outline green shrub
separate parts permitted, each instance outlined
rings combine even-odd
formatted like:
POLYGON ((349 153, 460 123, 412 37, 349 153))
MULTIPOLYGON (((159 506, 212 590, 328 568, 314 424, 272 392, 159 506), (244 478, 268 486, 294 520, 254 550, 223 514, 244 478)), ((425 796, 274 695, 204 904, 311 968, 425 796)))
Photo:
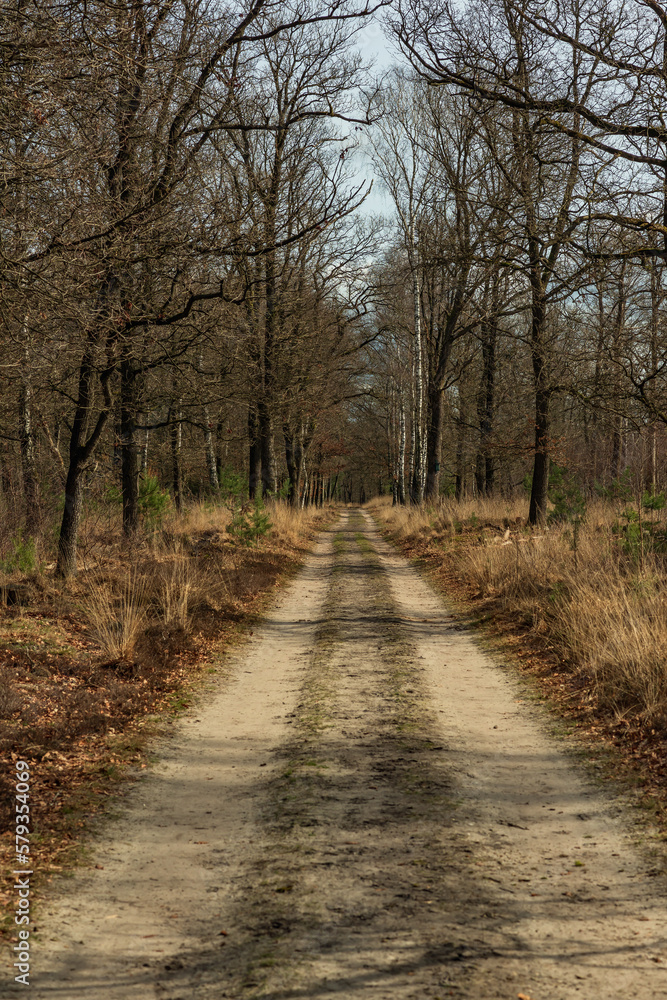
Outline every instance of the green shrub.
POLYGON ((236 472, 231 466, 226 466, 220 469, 219 475, 220 493, 222 498, 229 498, 233 497, 245 499, 248 495, 248 484, 245 476, 236 472))
POLYGON ((635 561, 641 563, 645 554, 649 552, 664 554, 667 550, 667 533, 663 521, 644 518, 645 512, 663 511, 667 502, 665 494, 645 491, 635 506, 628 506, 619 513, 618 519, 612 527, 612 532, 619 538, 623 551, 635 561))
POLYGON ((232 505, 232 519, 227 526, 227 533, 239 544, 249 546, 258 542, 261 537, 265 536, 272 526, 262 501, 258 497, 252 505, 240 505, 237 509, 232 505))
POLYGON ((139 508, 146 525, 153 531, 160 526, 165 513, 170 506, 171 500, 169 493, 161 489, 158 478, 151 475, 147 475, 140 480, 139 487, 139 508))
POLYGON ((30 537, 23 539, 20 531, 16 538, 11 541, 11 551, 4 559, 0 560, 0 569, 5 573, 12 573, 18 571, 25 574, 31 573, 35 571, 37 564, 35 544, 34 539, 30 537))
MULTIPOLYGON (((171 503, 171 498, 168 491, 162 490, 157 477, 151 474, 140 477, 138 491, 138 500, 139 512, 149 530, 153 531, 159 528, 163 518, 171 503)), ((115 484, 111 484, 106 489, 103 496, 104 501, 113 506, 122 506, 123 498, 122 489, 115 484)))
POLYGON ((586 510, 586 502, 576 477, 566 469, 553 464, 551 469, 548 495, 553 507, 548 516, 548 523, 580 522, 585 516, 586 510))
POLYGON ((618 502, 627 503, 633 500, 635 493, 633 487, 631 470, 626 468, 619 478, 613 479, 609 486, 603 486, 596 482, 595 489, 598 495, 602 498, 618 502))

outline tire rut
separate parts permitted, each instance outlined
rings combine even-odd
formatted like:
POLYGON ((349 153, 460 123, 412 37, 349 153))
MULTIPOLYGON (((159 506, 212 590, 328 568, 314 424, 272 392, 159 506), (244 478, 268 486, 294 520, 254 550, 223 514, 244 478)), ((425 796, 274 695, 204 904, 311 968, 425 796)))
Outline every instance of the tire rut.
MULTIPOLYGON (((454 808, 445 749, 425 694, 423 670, 401 620, 383 565, 369 540, 367 527, 361 515, 351 515, 334 541, 336 556, 330 591, 294 713, 294 738, 277 751, 284 768, 277 779, 266 782, 262 840, 247 859, 231 924, 243 928, 243 939, 225 949, 226 966, 221 984, 216 967, 191 995, 199 1000, 222 996, 282 1000, 339 993, 348 998, 407 998, 461 995, 468 963, 490 947, 470 939, 470 921, 489 906, 483 884, 475 884, 470 849, 450 823, 454 808), (457 903, 462 877, 468 879, 464 920, 457 903)), ((178 989, 163 996, 176 1000, 178 989)))
POLYGON ((337 992, 348 1000, 441 1000, 446 997, 495 1000, 523 995, 534 1000, 613 1000, 667 996, 664 885, 629 842, 609 800, 580 776, 523 699, 521 690, 457 625, 428 586, 382 538, 367 515, 350 510, 337 528, 323 535, 302 576, 236 662, 235 680, 181 727, 155 774, 129 799, 128 814, 96 854, 104 870, 76 876, 68 893, 45 912, 48 931, 39 943, 43 969, 35 999, 115 1000, 315 1000, 337 992))

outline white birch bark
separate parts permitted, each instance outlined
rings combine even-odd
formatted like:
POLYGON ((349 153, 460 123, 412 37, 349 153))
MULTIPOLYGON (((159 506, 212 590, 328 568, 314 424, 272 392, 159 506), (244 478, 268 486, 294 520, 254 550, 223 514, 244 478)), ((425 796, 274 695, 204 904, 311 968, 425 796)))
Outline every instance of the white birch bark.
MULTIPOLYGON (((205 402, 202 407, 203 425, 205 455, 208 478, 211 489, 217 492, 219 489, 219 483, 213 439, 208 405, 205 402)), ((203 358, 201 354, 199 356, 199 368, 203 371, 203 358)))
POLYGON ((215 491, 219 491, 219 484, 213 440, 209 416, 208 408, 205 404, 203 408, 204 434, 206 462, 209 482, 210 487, 215 491))
POLYGON ((411 275, 413 307, 414 339, 412 374, 413 388, 409 491, 411 500, 417 504, 423 501, 426 478, 426 451, 425 416, 426 386, 421 307, 421 264, 417 228, 418 222, 429 195, 432 176, 432 155, 425 151, 421 140, 420 110, 416 102, 415 90, 397 71, 389 93, 385 116, 378 125, 381 140, 374 144, 374 163, 395 205, 398 225, 411 275))
POLYGON ((399 408, 398 447, 397 469, 398 491, 398 502, 403 505, 406 497, 405 488, 405 468, 406 446, 406 419, 404 395, 402 387, 398 392, 399 408))
POLYGON ((419 249, 416 232, 415 216, 411 205, 408 231, 409 239, 408 259, 412 274, 414 338, 414 371, 415 401, 413 425, 414 429, 414 468, 410 486, 412 501, 419 504, 423 502, 425 479, 426 440, 424 430, 424 367, 421 314, 421 291, 419 249))

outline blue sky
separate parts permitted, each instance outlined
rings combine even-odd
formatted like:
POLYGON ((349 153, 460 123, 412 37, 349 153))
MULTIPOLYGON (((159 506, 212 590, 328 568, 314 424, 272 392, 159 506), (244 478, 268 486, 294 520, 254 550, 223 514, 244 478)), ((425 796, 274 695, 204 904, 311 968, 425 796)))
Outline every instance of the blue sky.
MULTIPOLYGON (((379 76, 400 58, 391 43, 383 31, 379 18, 374 17, 365 19, 361 30, 356 37, 357 46, 367 62, 374 62, 374 72, 379 76)), ((368 214, 389 214, 392 210, 392 206, 381 187, 380 183, 376 180, 371 194, 364 205, 363 211, 368 214)), ((370 179, 374 176, 371 161, 362 162, 366 157, 360 157, 358 177, 360 181, 364 178, 370 179)))

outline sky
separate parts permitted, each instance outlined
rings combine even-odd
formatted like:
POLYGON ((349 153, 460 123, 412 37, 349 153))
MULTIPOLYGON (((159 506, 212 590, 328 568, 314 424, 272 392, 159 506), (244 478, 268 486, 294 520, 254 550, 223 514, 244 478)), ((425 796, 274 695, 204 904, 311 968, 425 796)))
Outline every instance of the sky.
POLYGON ((380 19, 375 16, 364 18, 362 28, 356 37, 358 46, 365 58, 375 60, 378 71, 388 68, 396 59, 396 54, 392 47, 392 44, 386 36, 383 31, 380 19))
MULTIPOLYGON (((373 62, 375 75, 380 76, 400 59, 398 54, 383 31, 379 17, 364 18, 363 26, 356 38, 358 48, 367 63, 373 62)), ((391 214, 392 206, 383 190, 379 181, 375 180, 372 191, 363 206, 362 211, 365 215, 391 214)), ((358 181, 373 179, 373 168, 370 159, 361 154, 359 160, 358 181)))

